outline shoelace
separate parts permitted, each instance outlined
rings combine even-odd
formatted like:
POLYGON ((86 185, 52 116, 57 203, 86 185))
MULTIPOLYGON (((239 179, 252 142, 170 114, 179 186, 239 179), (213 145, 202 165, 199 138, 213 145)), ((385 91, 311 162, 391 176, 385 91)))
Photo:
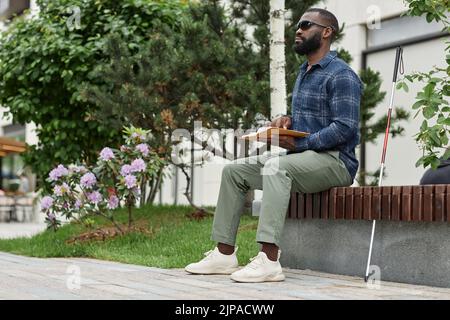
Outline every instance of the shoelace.
POLYGON ((204 261, 209 260, 212 256, 212 254, 214 250, 210 250, 204 253, 205 258, 203 259, 204 261))
POLYGON ((260 257, 259 259, 259 255, 257 256, 256 256, 252 258, 250 258, 250 262, 247 266, 247 267, 253 269, 257 269, 261 264, 262 266, 262 261, 260 257))

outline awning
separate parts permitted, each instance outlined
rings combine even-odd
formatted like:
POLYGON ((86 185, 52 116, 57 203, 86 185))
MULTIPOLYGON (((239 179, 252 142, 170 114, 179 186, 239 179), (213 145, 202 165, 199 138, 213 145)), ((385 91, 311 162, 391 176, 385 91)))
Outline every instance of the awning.
POLYGON ((23 142, 18 141, 10 138, 0 137, 0 157, 3 157, 11 153, 21 153, 25 151, 26 151, 26 144, 23 142))

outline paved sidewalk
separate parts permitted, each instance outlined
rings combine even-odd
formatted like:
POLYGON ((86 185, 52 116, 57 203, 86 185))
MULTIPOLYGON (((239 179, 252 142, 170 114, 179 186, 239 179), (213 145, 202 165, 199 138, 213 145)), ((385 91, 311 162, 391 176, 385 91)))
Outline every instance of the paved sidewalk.
POLYGON ((304 270, 285 269, 286 281, 278 283, 243 284, 232 282, 228 276, 201 276, 189 275, 181 269, 163 269, 117 263, 99 260, 80 258, 53 258, 45 259, 24 257, 0 252, 0 299, 175 299, 203 300, 212 299, 369 299, 443 299, 450 300, 450 289, 382 282, 379 289, 369 289, 361 278, 335 275, 304 270))
POLYGON ((0 239, 8 239, 20 237, 30 237, 45 230, 47 225, 44 223, 28 223, 14 222, 8 223, 2 222, 0 225, 0 239))

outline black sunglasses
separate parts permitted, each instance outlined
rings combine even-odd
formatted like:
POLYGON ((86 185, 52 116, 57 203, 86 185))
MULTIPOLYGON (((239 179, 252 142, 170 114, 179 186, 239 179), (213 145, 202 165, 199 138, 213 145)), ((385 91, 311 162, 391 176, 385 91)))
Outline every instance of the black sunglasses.
POLYGON ((300 29, 303 31, 305 31, 309 29, 314 25, 316 25, 325 28, 331 28, 334 32, 334 28, 331 26, 327 26, 319 24, 318 23, 307 20, 302 20, 298 22, 296 26, 296 30, 300 29))

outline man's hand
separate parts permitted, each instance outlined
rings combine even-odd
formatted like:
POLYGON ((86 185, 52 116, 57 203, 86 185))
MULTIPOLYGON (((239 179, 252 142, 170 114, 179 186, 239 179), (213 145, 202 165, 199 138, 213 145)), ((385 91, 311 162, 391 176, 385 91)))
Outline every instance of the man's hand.
POLYGON ((274 127, 288 129, 291 127, 291 118, 287 116, 282 116, 275 119, 271 122, 271 126, 274 127))
POLYGON ((292 151, 295 151, 296 147, 295 142, 295 138, 290 136, 279 136, 279 147, 292 151))
POLYGON ((277 136, 278 138, 278 144, 276 144, 274 139, 273 138, 274 136, 271 137, 267 137, 266 139, 260 139, 259 141, 263 142, 270 143, 274 146, 278 146, 282 148, 286 149, 290 151, 296 151, 295 138, 291 136, 277 136))

